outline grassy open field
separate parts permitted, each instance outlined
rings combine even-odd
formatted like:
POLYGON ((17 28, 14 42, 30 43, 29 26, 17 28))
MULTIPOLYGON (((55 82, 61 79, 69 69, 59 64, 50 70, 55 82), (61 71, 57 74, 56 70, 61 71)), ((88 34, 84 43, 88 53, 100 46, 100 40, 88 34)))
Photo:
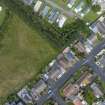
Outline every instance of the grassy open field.
POLYGON ((0 97, 4 97, 6 96, 15 90, 19 89, 20 87, 24 85, 25 82, 34 77, 36 77, 37 73, 40 73, 41 71, 49 61, 57 55, 58 51, 58 50, 53 47, 52 46, 46 38, 42 38, 40 34, 35 30, 31 28, 24 22, 15 14, 13 14, 9 20, 5 29, 3 33, 4 37, 4 38, 1 43, 0 54, 0 97))

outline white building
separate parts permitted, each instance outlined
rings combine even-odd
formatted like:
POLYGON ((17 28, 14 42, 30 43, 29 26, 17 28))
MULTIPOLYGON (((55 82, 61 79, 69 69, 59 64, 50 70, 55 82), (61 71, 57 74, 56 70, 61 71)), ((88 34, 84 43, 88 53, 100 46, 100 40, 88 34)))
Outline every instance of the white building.
POLYGON ((34 12, 38 12, 42 4, 42 2, 38 0, 35 5, 34 8, 34 12))
POLYGON ((66 16, 62 15, 61 14, 57 20, 58 25, 61 29, 63 27, 65 22, 66 22, 67 18, 66 16))

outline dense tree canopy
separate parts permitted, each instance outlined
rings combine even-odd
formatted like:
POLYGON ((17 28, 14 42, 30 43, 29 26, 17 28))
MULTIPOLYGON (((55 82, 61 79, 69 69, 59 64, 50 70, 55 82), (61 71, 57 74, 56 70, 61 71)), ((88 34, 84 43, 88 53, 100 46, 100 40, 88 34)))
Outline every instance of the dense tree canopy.
POLYGON ((63 45, 63 47, 67 45, 68 44, 69 44, 76 39, 79 39, 81 36, 81 32, 83 36, 87 36, 89 33, 89 29, 82 20, 78 19, 71 23, 67 23, 62 29, 58 28, 59 27, 55 24, 52 25, 45 20, 40 17, 39 16, 38 14, 34 13, 32 9, 33 9, 33 7, 27 6, 23 4, 20 0, 19 1, 15 0, 2 0, 7 6, 11 7, 10 9, 14 12, 18 14, 22 19, 25 19, 23 20, 27 22, 27 24, 28 24, 34 28, 38 28, 36 29, 43 33, 43 35, 47 37, 52 41, 58 45, 62 47, 63 45))
POLYGON ((98 5, 93 5, 92 8, 93 11, 96 12, 100 11, 101 9, 102 8, 98 5))

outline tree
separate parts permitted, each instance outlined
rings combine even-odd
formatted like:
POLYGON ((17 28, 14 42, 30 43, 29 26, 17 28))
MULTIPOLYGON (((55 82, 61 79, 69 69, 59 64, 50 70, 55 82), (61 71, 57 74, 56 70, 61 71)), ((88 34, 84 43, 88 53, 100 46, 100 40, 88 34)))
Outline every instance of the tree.
POLYGON ((92 0, 85 0, 87 5, 90 6, 92 6, 92 0))
POLYGON ((92 8, 93 11, 96 12, 100 11, 101 9, 102 8, 98 5, 93 5, 92 8))

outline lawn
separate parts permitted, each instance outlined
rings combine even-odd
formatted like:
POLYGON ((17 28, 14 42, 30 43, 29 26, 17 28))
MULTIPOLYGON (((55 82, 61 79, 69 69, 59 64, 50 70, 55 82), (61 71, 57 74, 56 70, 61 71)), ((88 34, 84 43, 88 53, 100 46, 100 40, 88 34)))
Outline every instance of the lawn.
POLYGON ((85 97, 85 99, 89 105, 93 105, 92 104, 96 99, 91 89, 89 88, 87 88, 87 90, 85 94, 86 94, 85 97))
POLYGON ((24 83, 31 79, 36 77, 38 73, 42 72, 41 71, 45 66, 50 61, 57 55, 58 51, 57 49, 53 47, 51 43, 45 38, 42 38, 40 34, 36 30, 31 28, 22 20, 15 14, 12 13, 12 15, 7 23, 7 25, 3 33, 4 37, 1 43, 0 50, 0 97, 4 97, 11 93, 20 88, 24 85, 24 83))
POLYGON ((2 8, 2 10, 0 12, 0 26, 1 26, 4 20, 6 15, 5 12, 6 12, 4 6, 3 7, 0 3, 0 8, 2 8))
POLYGON ((90 23, 94 21, 99 17, 95 12, 91 10, 88 14, 85 15, 84 19, 85 21, 90 23))
POLYGON ((68 1, 66 0, 54 0, 58 5, 62 6, 67 5, 68 1))

